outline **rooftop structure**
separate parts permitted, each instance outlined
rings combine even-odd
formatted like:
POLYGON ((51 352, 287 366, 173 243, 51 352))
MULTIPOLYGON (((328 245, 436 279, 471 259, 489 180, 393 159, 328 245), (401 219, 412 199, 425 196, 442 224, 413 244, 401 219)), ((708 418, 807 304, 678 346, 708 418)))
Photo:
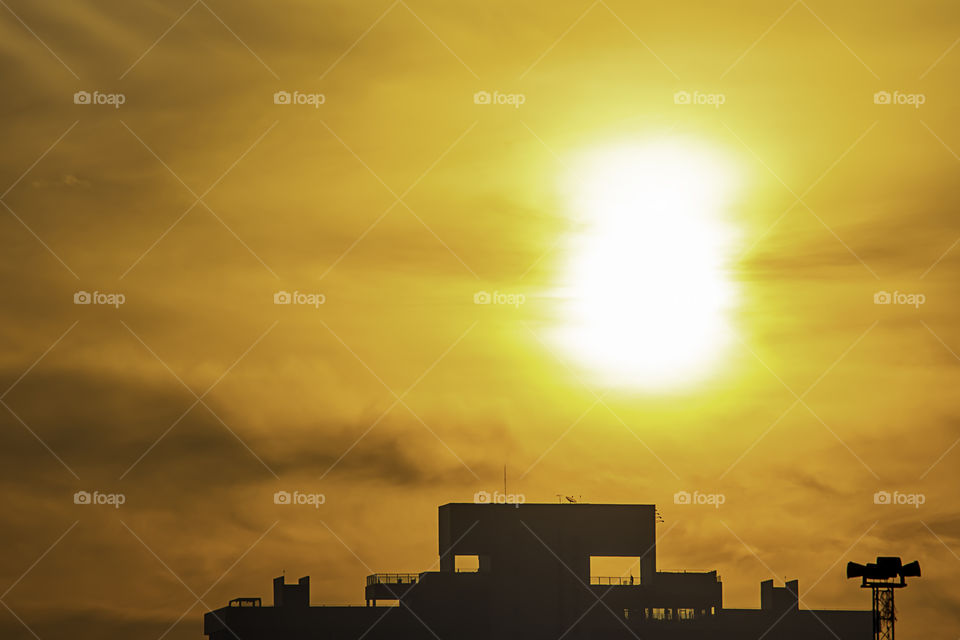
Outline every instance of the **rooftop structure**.
POLYGON ((416 573, 376 573, 366 578, 364 607, 310 606, 309 577, 287 585, 282 577, 274 579, 274 607, 262 607, 259 598, 238 598, 204 616, 204 631, 211 640, 296 640, 310 638, 443 640, 563 638, 574 639, 674 639, 867 640, 872 637, 872 611, 805 610, 799 607, 797 580, 776 587, 771 579, 761 583, 761 609, 724 609, 721 580, 716 572, 664 572, 657 569, 655 505, 577 504, 488 504, 452 503, 439 507, 439 570, 416 573), (616 575, 602 575, 597 569, 619 558, 631 568, 616 575))

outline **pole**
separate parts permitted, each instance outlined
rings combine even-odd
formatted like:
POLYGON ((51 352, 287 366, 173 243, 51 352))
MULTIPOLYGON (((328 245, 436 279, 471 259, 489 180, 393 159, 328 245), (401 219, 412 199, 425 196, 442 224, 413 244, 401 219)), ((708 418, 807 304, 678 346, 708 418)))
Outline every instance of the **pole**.
POLYGON ((875 640, 894 640, 894 626, 895 620, 894 597, 894 589, 890 587, 885 587, 876 585, 872 587, 873 603, 873 628, 875 640))

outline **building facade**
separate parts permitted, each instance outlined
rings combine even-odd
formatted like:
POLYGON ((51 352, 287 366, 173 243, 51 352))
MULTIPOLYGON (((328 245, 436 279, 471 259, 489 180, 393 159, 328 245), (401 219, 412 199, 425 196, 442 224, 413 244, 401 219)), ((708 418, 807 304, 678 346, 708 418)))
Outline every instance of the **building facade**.
POLYGON ((379 573, 366 577, 365 606, 310 606, 309 577, 291 585, 276 577, 272 607, 263 607, 260 598, 239 598, 205 615, 204 630, 211 640, 283 640, 438 639, 599 640, 640 639, 820 640, 867 640, 872 637, 872 611, 801 610, 797 580, 776 587, 771 580, 761 583, 760 609, 723 609, 722 584, 716 572, 663 572, 657 570, 655 505, 569 504, 488 504, 452 503, 439 507, 439 570, 413 574, 379 573), (630 558, 635 569, 628 575, 602 576, 591 570, 592 565, 610 558, 630 558))

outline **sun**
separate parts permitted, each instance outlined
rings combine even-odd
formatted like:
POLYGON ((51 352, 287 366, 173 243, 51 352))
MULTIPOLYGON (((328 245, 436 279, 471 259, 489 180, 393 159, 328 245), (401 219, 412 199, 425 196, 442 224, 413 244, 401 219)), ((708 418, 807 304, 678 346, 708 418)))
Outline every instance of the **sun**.
POLYGON ((715 150, 702 145, 674 140, 618 145, 589 152, 576 162, 564 180, 572 209, 584 228, 574 241, 562 291, 564 322, 557 336, 563 346, 608 385, 656 390, 690 385, 712 373, 731 336, 730 315, 736 292, 728 273, 727 262, 735 234, 724 213, 737 186, 729 160, 715 150))

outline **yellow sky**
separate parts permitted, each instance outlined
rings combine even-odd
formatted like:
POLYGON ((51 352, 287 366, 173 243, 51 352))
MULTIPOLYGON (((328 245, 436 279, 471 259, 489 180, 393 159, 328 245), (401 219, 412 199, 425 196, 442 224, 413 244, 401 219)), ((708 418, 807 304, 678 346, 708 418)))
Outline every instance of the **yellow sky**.
MULTIPOLYGON (((163 633, 197 598, 214 608, 239 595, 264 595, 273 575, 313 575, 313 602, 360 602, 363 577, 372 570, 422 571, 435 561, 436 506, 500 487, 506 463, 510 490, 542 502, 564 493, 589 501, 661 504, 660 567, 720 570, 728 606, 759 606, 758 581, 799 577, 806 607, 867 608, 870 600, 842 576, 843 563, 889 553, 920 560, 925 576, 898 598, 903 635, 956 638, 960 596, 950 579, 960 567, 960 514, 957 509, 957 389, 960 165, 958 11, 947 1, 884 8, 868 2, 593 3, 277 2, 259 6, 204 0, 172 3, 9 3, 0 13, 0 54, 4 71, 0 241, 2 245, 3 493, 3 599, 40 637, 163 633), (566 179, 573 160, 591 149, 663 138, 698 141, 728 156, 742 180, 723 219, 738 234, 724 274, 739 292, 730 316, 735 338, 717 367, 700 383, 668 391, 610 387, 551 338, 566 320, 565 278, 585 222, 571 212, 566 179), (320 510, 273 504, 277 489, 325 494, 320 510), (77 490, 125 494, 121 509, 72 504, 77 490), (675 505, 674 492, 723 493, 721 509, 675 505), (925 495, 923 507, 873 504, 877 490, 925 495), (73 304, 80 291, 124 294, 121 307, 73 304), (523 305, 475 305, 477 291, 523 294, 523 305), (873 304, 877 291, 923 294, 924 305, 873 304), (325 296, 321 306, 273 304, 280 290, 325 296), (123 94, 123 105, 74 103, 74 93, 123 94), (277 91, 323 96, 323 104, 274 104, 277 91), (522 104, 476 104, 474 95, 483 92, 523 96, 522 104), (675 93, 723 97, 723 105, 675 104, 675 93), (905 104, 875 104, 877 91, 905 104), (23 572, 69 529, 42 561, 23 572)), ((199 603, 167 637, 198 637, 199 603)), ((24 625, 6 611, 0 618, 4 637, 30 636, 24 625)), ((627 273, 615 285, 642 298, 627 273)))

